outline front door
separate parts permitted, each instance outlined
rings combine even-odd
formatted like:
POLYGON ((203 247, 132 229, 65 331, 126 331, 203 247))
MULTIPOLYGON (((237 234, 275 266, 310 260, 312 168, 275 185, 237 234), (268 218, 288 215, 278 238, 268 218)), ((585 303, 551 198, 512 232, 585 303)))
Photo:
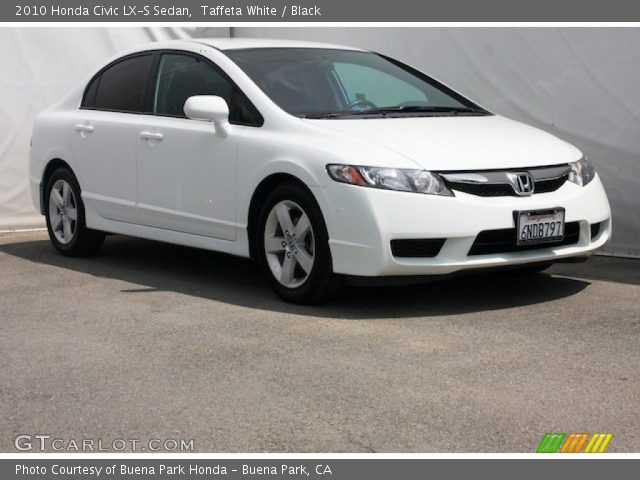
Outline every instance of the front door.
POLYGON ((216 133, 211 122, 157 116, 144 118, 138 133, 138 217, 140 224, 171 230, 229 240, 235 240, 235 159, 237 140, 232 136, 224 139, 216 133))
POLYGON ((208 62, 193 55, 177 53, 162 53, 159 61, 153 101, 153 115, 142 115, 137 134, 138 216, 140 224, 171 230, 228 240, 235 240, 235 198, 237 137, 233 135, 225 137, 216 132, 213 123, 185 118, 183 110, 184 103, 191 95, 216 95, 226 98, 231 98, 232 83, 208 62))

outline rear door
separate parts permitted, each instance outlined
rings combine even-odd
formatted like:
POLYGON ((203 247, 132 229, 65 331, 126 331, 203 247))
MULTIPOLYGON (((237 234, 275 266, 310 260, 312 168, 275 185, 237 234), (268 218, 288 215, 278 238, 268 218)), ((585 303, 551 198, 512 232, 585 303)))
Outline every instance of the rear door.
POLYGON ((112 220, 136 223, 137 181, 136 150, 138 127, 141 116, 147 110, 149 90, 148 86, 153 64, 153 53, 140 53, 120 59, 106 67, 93 78, 86 90, 81 107, 70 129, 70 143, 83 190, 82 196, 85 203, 103 217, 112 220))

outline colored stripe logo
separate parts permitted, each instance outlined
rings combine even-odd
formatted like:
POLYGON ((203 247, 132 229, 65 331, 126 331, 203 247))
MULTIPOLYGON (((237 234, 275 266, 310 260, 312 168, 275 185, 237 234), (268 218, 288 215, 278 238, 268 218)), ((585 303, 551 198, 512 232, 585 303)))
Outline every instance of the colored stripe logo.
POLYGON ((554 432, 545 434, 535 453, 603 453, 613 437, 613 433, 594 433, 590 435, 589 433, 558 433, 554 432))

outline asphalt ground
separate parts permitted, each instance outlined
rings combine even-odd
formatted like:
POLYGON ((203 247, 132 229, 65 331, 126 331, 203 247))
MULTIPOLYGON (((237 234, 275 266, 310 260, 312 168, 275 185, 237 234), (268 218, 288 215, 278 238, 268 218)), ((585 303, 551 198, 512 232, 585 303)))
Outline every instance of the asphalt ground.
POLYGON ((613 432, 608 452, 640 452, 640 261, 597 257, 584 264, 562 264, 536 275, 495 274, 470 276, 420 286, 383 288, 350 288, 327 304, 310 307, 287 305, 275 296, 252 262, 226 255, 112 235, 98 256, 84 259, 65 258, 54 252, 44 232, 0 235, 0 452, 16 452, 15 436, 49 434, 64 451, 74 451, 72 442, 90 439, 112 449, 115 439, 135 439, 138 452, 152 439, 192 440, 197 452, 533 452, 546 432, 613 432))

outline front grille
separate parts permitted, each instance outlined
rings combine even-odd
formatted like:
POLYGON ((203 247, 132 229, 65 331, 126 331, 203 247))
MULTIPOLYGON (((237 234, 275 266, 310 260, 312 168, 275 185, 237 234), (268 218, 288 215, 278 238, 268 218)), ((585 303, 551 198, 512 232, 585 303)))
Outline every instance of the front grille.
POLYGON ((405 258, 431 258, 437 256, 441 249, 446 239, 396 239, 391 241, 391 249, 394 257, 405 258))
POLYGON ((516 195, 510 184, 479 184, 447 182, 447 185, 450 189, 474 195, 485 197, 491 197, 514 196, 516 195))
POLYGON ((599 223, 591 224, 590 228, 591 234, 591 238, 592 240, 596 238, 600 232, 602 222, 599 223))
MULTIPOLYGON (((514 196, 518 196, 511 185, 506 183, 500 184, 467 183, 450 181, 444 181, 450 189, 474 195, 485 197, 514 196)), ((533 194, 549 193, 557 190, 566 182, 568 177, 566 175, 559 178, 546 180, 539 180, 534 182, 535 186, 533 194)))
POLYGON ((478 234, 468 254, 469 256, 493 254, 507 253, 521 251, 533 250, 561 246, 572 245, 578 243, 580 228, 579 222, 570 222, 565 225, 565 235, 563 240, 551 243, 547 243, 526 245, 516 245, 516 228, 483 231, 478 234))
POLYGON ((534 194, 541 193, 548 193, 553 192, 557 190, 568 180, 568 176, 566 175, 556 179, 544 180, 535 181, 535 185, 534 194))
POLYGON ((553 192, 559 189, 569 178, 569 165, 558 165, 560 166, 540 167, 524 169, 453 172, 439 172, 448 187, 453 190, 483 197, 518 196, 509 178, 512 173, 529 173, 534 183, 533 195, 553 192))

